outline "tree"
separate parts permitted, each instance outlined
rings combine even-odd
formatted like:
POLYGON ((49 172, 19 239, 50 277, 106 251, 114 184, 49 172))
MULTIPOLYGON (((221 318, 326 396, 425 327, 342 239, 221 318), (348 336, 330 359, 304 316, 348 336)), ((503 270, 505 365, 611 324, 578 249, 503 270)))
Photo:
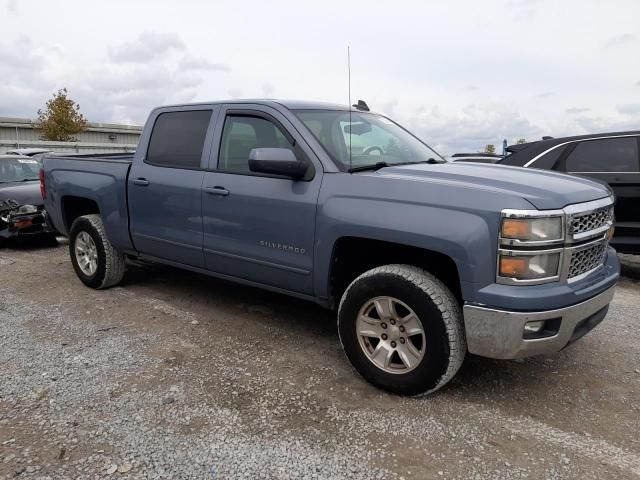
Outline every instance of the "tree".
POLYGON ((47 100, 45 111, 38 109, 38 117, 34 124, 34 126, 42 131, 42 138, 47 140, 58 141, 76 141, 73 135, 81 132, 85 130, 87 122, 85 118, 80 111, 80 106, 73 101, 68 95, 67 88, 59 89, 48 102, 47 100))
POLYGON ((496 149, 495 145, 491 144, 487 144, 485 148, 484 153, 491 154, 495 154, 496 150, 496 149))
POLYGON ((522 138, 521 138, 517 140, 516 144, 522 144, 526 143, 526 139, 522 138))

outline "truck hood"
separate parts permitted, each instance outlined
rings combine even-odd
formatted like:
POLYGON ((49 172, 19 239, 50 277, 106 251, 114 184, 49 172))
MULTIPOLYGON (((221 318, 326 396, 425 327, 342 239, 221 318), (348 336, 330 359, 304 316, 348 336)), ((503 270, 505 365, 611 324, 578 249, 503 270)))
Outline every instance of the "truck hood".
POLYGON ((455 187, 506 193, 523 198, 539 210, 559 209, 571 204, 591 201, 611 195, 608 186, 583 178, 549 171, 491 164, 456 162, 448 162, 440 164, 417 164, 383 168, 376 172, 378 176, 422 182, 429 184, 449 184, 455 187))
POLYGON ((28 181, 26 182, 4 183, 0 183, 0 200, 14 200, 20 205, 30 204, 38 206, 44 204, 40 192, 39 181, 28 181))

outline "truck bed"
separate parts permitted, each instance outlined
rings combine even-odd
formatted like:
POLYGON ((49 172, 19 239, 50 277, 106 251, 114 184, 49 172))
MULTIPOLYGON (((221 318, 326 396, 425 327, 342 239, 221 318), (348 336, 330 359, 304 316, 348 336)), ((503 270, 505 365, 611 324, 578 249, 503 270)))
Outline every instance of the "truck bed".
POLYGON ((134 153, 117 153, 115 154, 75 154, 60 156, 52 155, 43 157, 43 168, 45 175, 46 191, 45 208, 48 214, 50 223, 63 235, 68 235, 70 224, 78 208, 74 203, 79 198, 95 202, 95 208, 103 217, 107 234, 115 248, 127 250, 132 248, 128 230, 127 180, 134 153))

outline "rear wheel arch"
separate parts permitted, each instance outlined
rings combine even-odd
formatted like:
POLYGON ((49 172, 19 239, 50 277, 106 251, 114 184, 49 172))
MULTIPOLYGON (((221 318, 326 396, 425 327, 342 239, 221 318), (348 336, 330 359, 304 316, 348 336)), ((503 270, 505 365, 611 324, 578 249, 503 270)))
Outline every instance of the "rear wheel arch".
POLYGON ((66 231, 70 232, 72 226, 75 220, 81 216, 95 214, 100 214, 100 209, 96 201, 90 198, 73 196, 65 196, 61 198, 61 207, 63 220, 66 231))

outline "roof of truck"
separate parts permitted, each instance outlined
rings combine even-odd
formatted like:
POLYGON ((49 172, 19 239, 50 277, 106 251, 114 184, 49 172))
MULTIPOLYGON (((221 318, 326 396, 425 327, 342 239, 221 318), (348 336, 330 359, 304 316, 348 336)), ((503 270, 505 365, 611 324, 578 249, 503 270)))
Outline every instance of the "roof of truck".
MULTIPOLYGON (((284 100, 268 98, 256 98, 252 99, 219 100, 206 102, 200 102, 184 104, 164 105, 159 108, 169 107, 192 106, 200 105, 231 104, 245 104, 249 103, 254 104, 271 105, 269 106, 281 105, 288 109, 295 110, 349 110, 348 105, 327 102, 296 100, 284 100)), ((361 111, 353 107, 352 111, 361 111)))

